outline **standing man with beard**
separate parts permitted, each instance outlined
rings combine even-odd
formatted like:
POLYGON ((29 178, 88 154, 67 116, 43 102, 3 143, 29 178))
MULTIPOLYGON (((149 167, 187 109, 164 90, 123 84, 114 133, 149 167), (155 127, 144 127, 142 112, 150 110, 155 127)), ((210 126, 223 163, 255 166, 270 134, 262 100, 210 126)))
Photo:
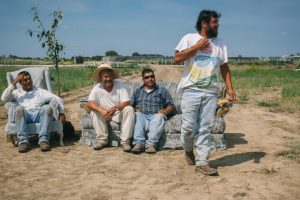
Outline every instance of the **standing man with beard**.
POLYGON ((214 175, 218 174, 217 169, 210 167, 208 163, 210 152, 210 129, 214 121, 217 102, 222 85, 219 81, 220 72, 226 84, 226 89, 229 96, 229 100, 235 101, 236 97, 232 86, 231 75, 228 65, 227 48, 221 39, 217 37, 218 33, 219 21, 220 15, 216 11, 202 10, 199 15, 196 24, 197 33, 191 33, 184 36, 180 41, 175 50, 175 63, 184 62, 185 67, 182 78, 177 88, 183 90, 181 105, 182 113, 182 117, 181 138, 185 152, 185 156, 186 160, 189 165, 196 165, 195 171, 200 172, 206 175, 214 175), (195 145, 196 159, 193 151, 195 145))
POLYGON ((130 105, 130 100, 128 92, 124 85, 120 81, 114 80, 119 78, 119 74, 117 70, 113 69, 109 63, 105 63, 107 64, 102 64, 97 68, 93 74, 94 78, 98 83, 92 90, 89 96, 88 101, 88 105, 92 110, 90 115, 91 115, 93 125, 96 135, 96 139, 97 141, 93 148, 96 150, 100 150, 106 146, 108 142, 108 133, 109 135, 108 124, 113 121, 121 125, 121 146, 124 152, 131 152, 131 147, 129 143, 133 133, 134 124, 135 116, 134 109, 130 105))

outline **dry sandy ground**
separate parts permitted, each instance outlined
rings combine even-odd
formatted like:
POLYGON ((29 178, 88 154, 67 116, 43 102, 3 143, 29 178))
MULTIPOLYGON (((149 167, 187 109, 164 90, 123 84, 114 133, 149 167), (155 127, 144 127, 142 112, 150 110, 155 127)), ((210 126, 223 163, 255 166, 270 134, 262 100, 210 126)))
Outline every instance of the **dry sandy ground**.
MULTIPOLYGON (((242 105, 236 104, 226 118, 227 126, 226 130, 229 146, 228 150, 220 152, 212 151, 211 164, 217 167, 220 175, 215 177, 208 177, 194 172, 194 167, 186 165, 182 150, 170 151, 161 151, 154 155, 135 155, 122 152, 120 148, 106 148, 100 151, 95 151, 90 147, 80 144, 76 141, 67 141, 65 147, 54 146, 50 152, 42 153, 36 145, 31 151, 25 154, 19 154, 16 149, 3 139, 5 119, 0 119, 0 199, 72 199, 95 200, 118 199, 249 199, 300 199, 300 163, 283 157, 275 156, 280 151, 286 149, 286 143, 290 141, 299 140, 300 136, 298 127, 300 123, 298 114, 271 113, 266 110, 250 105, 242 105)), ((79 131, 79 98, 88 94, 92 87, 87 87, 64 95, 68 117, 73 123, 79 131)), ((157 79, 173 81, 178 81, 181 73, 177 69, 167 68, 156 68, 157 79)), ((139 75, 129 80, 139 80, 139 75)), ((0 110, 3 114, 3 106, 0 110)))

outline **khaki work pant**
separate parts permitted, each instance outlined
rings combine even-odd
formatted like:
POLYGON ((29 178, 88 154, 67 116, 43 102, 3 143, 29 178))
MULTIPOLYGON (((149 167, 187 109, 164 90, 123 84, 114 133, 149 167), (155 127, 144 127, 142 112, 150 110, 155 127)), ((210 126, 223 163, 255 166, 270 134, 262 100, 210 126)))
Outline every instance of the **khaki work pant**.
MULTIPOLYGON (((125 143, 129 143, 131 136, 132 138, 135 120, 135 113, 133 107, 129 106, 127 106, 121 111, 117 111, 114 115, 112 119, 112 121, 116 122, 116 123, 120 124, 121 136, 120 134, 121 144, 125 143)), ((108 142, 108 135, 109 133, 106 119, 100 114, 97 112, 93 111, 92 110, 90 114, 91 116, 93 125, 96 135, 96 137, 97 141, 102 142, 105 144, 109 143, 108 142)))

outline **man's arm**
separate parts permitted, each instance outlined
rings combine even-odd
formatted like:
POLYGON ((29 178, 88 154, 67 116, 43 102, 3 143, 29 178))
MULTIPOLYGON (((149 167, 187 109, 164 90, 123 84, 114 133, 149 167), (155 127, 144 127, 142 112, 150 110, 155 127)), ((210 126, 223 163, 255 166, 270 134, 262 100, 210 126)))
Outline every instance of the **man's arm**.
POLYGON ((227 63, 225 63, 221 65, 220 68, 222 76, 226 84, 226 88, 227 92, 228 93, 230 98, 228 99, 231 101, 236 101, 236 95, 233 88, 231 78, 231 73, 229 67, 227 63))
POLYGON ((108 116, 109 118, 109 110, 102 107, 97 103, 95 101, 89 100, 88 103, 89 108, 101 114, 104 118, 109 119, 108 116))
POLYGON ((176 50, 174 59, 175 63, 177 63, 185 61, 196 54, 198 50, 202 50, 208 47, 209 43, 209 40, 206 38, 202 38, 194 45, 189 48, 182 51, 177 51, 176 50))
POLYGON ((114 106, 109 109, 107 109, 107 111, 106 115, 108 120, 111 120, 116 111, 122 111, 126 106, 130 105, 130 101, 125 101, 127 102, 122 102, 116 106, 114 106))
POLYGON ((174 105, 172 104, 173 105, 168 105, 165 109, 161 109, 159 112, 162 114, 167 115, 165 116, 172 114, 174 110, 174 105))
POLYGON ((8 85, 8 86, 4 91, 2 94, 1 99, 3 101, 10 101, 14 99, 13 94, 12 96, 12 92, 17 83, 23 79, 24 75, 25 74, 20 74, 22 75, 18 75, 14 81, 12 81, 12 83, 8 85))
POLYGON ((126 102, 122 102, 116 106, 117 111, 118 110, 122 110, 121 111, 127 106, 130 105, 130 101, 124 101, 126 102))
POLYGON ((166 107, 165 109, 162 109, 158 112, 165 115, 167 115, 165 116, 172 114, 174 110, 174 103, 172 98, 169 92, 166 88, 163 88, 164 92, 163 93, 164 100, 166 107))
POLYGON ((44 100, 43 104, 47 103, 53 100, 55 100, 58 104, 57 108, 59 112, 60 113, 64 113, 64 104, 62 99, 56 95, 48 91, 49 90, 41 89, 39 87, 39 91, 41 91, 43 98, 43 102, 44 100))

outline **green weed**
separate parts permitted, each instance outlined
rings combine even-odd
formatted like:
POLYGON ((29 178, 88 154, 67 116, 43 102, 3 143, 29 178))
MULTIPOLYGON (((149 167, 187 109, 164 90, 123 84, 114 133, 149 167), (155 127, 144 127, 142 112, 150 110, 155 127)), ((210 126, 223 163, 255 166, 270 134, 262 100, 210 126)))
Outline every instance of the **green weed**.
POLYGON ((300 142, 298 141, 291 141, 293 142, 289 142, 286 146, 289 148, 286 150, 282 151, 276 154, 279 156, 281 156, 295 160, 298 162, 300 162, 300 142))

